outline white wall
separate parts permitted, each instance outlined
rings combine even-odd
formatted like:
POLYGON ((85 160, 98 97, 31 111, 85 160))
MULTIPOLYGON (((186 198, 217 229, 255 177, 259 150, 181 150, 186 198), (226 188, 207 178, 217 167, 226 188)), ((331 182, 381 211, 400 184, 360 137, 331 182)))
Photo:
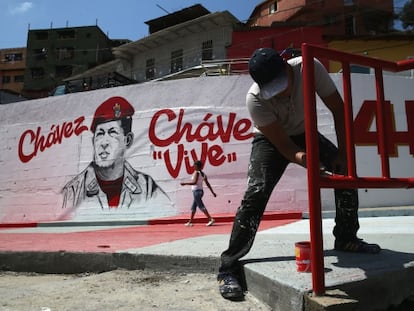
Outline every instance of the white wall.
MULTIPOLYGON (((201 158, 202 149, 206 152, 205 171, 218 195, 215 199, 207 189, 204 200, 211 213, 235 213, 245 189, 252 126, 245 108, 245 94, 251 83, 250 76, 222 76, 147 83, 67 95, 0 106, 0 223, 51 221, 82 218, 75 209, 63 208, 63 187, 74 176, 82 172, 92 159, 92 133, 88 130, 96 108, 109 97, 122 96, 136 108, 133 120, 134 143, 127 153, 127 160, 135 169, 151 176, 167 193, 171 200, 166 213, 155 203, 107 212, 98 206, 89 212, 86 219, 146 219, 177 214, 188 214, 192 199, 190 188, 180 186, 181 181, 190 179, 191 170, 186 169, 186 162, 193 163, 192 153, 201 158), (184 124, 188 127, 198 140, 191 141, 191 136, 173 134, 183 129, 184 124), (150 136, 151 132, 162 141, 172 136, 177 139, 160 146, 150 136), (35 147, 40 136, 48 141, 46 148, 35 147), (86 129, 77 135, 74 130, 77 123, 86 129), (180 128, 178 124, 180 111, 183 112, 180 128), (165 109, 169 109, 171 114, 168 120, 165 109)), ((291 165, 277 187, 268 206, 268 210, 291 211, 307 211, 307 193, 306 170, 295 165, 291 165)), ((394 105, 396 131, 408 132, 404 106, 407 101, 414 101, 412 91, 414 80, 396 77, 385 77, 385 97, 394 105)), ((360 206, 369 207, 410 205, 414 203, 414 190, 397 189, 387 190, 360 189, 360 206)), ((355 116, 365 101, 375 99, 375 88, 372 75, 354 75, 353 80, 353 99, 355 116)), ((358 172, 360 176, 374 176, 380 174, 378 157, 375 146, 357 146, 358 172)), ((398 148, 398 156, 391 160, 392 175, 400 177, 414 176, 413 156, 403 138, 403 143, 398 148)), ((318 105, 320 131, 335 141, 332 119, 326 109, 318 105)), ((332 190, 323 190, 323 209, 330 210, 334 208, 332 190)), ((341 76, 333 75, 337 85, 341 87, 341 76)))
POLYGON ((212 40, 213 48, 213 60, 221 60, 226 58, 226 48, 231 42, 233 27, 231 24, 226 27, 216 27, 210 26, 208 31, 175 38, 174 40, 167 41, 164 45, 135 54, 133 58, 133 67, 126 66, 127 71, 120 67, 121 73, 140 82, 146 81, 146 61, 153 58, 155 62, 154 73, 155 79, 171 74, 171 54, 173 51, 182 50, 182 70, 201 65, 202 59, 202 45, 204 41, 212 40))

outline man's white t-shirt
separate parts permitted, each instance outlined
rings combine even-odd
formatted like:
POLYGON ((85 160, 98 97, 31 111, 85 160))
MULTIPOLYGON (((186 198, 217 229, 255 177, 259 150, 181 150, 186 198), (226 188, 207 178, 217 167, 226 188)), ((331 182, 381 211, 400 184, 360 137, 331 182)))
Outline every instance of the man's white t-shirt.
MULTIPOLYGON (((260 95, 260 89, 257 83, 253 83, 248 92, 246 98, 247 107, 251 117, 255 125, 255 132, 260 132, 256 126, 265 126, 277 121, 281 124, 289 136, 301 134, 305 132, 304 119, 304 101, 302 71, 302 57, 297 57, 287 61, 293 70, 293 78, 292 91, 290 97, 282 98, 273 97, 267 100, 262 99, 260 95)), ((336 91, 336 87, 324 66, 316 59, 314 60, 315 86, 316 93, 322 98, 332 94, 336 91)))

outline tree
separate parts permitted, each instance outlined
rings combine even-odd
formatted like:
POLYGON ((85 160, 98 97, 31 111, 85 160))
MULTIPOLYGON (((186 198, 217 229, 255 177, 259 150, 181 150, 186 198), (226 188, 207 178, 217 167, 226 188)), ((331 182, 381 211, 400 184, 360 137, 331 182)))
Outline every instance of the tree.
POLYGON ((414 0, 411 0, 406 2, 401 11, 399 14, 399 19, 400 19, 402 23, 402 27, 405 29, 413 29, 414 27, 414 0))

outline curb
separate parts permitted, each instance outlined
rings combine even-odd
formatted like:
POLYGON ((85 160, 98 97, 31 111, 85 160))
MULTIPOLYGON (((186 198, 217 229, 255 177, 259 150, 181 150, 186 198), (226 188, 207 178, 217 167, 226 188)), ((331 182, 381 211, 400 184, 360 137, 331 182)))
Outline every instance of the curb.
MULTIPOLYGON (((366 217, 381 217, 404 216, 414 216, 414 206, 405 206, 385 207, 363 208, 359 208, 358 212, 359 218, 366 217)), ((333 211, 322 211, 322 218, 324 219, 331 218, 335 218, 336 211, 332 210, 333 211)), ((303 219, 310 219, 310 212, 303 212, 303 219)))
MULTIPOLYGON (((182 224, 186 223, 188 220, 188 216, 179 215, 174 217, 144 220, 119 220, 97 221, 66 221, 46 222, 14 223, 0 223, 0 228, 20 228, 43 227, 74 227, 97 226, 134 226, 157 225, 182 224)), ((265 212, 261 220, 273 220, 296 219, 302 219, 302 212, 292 211, 294 212, 265 212)), ((213 216, 216 223, 233 222, 235 215, 233 214, 221 214, 213 216)), ((206 217, 200 217, 202 216, 194 218, 193 223, 203 223, 207 222, 206 217)))
POLYGON ((117 269, 136 270, 172 271, 192 273, 214 273, 219 268, 219 257, 198 257, 186 256, 164 255, 142 254, 135 254, 124 252, 107 253, 89 252, 72 252, 68 251, 50 252, 35 251, 31 252, 5 251, 0 251, 0 270, 7 271, 24 272, 45 273, 72 274, 89 272, 96 273, 100 273, 117 269))
MULTIPOLYGON (((178 215, 173 217, 153 219, 143 220, 119 220, 97 221, 71 221, 39 222, 15 223, 0 223, 0 229, 45 227, 69 227, 102 226, 134 226, 157 225, 182 224, 186 223, 188 220, 188 216, 178 215)), ((378 217, 401 216, 414 216, 414 206, 396 206, 394 207, 385 207, 363 208, 359 208, 359 217, 378 217)), ((310 215, 308 211, 297 211, 283 212, 271 211, 264 213, 262 220, 273 220, 296 219, 309 219, 310 215)), ((219 214, 214 216, 216 223, 233 222, 235 214, 219 214)), ((335 210, 330 211, 322 211, 322 218, 335 218, 335 210)), ((193 223, 203 223, 207 222, 206 218, 202 216, 194 218, 193 223)))
MULTIPOLYGON (((273 220, 296 219, 302 219, 302 212, 283 212, 285 213, 277 212, 268 212, 263 215, 262 220, 273 220)), ((173 218, 157 219, 149 220, 148 223, 149 225, 172 224, 183 224, 188 222, 188 217, 184 218, 180 217, 181 218, 173 218)), ((231 215, 226 214, 222 215, 218 215, 213 217, 216 223, 233 222, 235 215, 233 214, 231 215)), ((207 222, 207 218, 201 218, 195 217, 192 223, 203 223, 207 222)))

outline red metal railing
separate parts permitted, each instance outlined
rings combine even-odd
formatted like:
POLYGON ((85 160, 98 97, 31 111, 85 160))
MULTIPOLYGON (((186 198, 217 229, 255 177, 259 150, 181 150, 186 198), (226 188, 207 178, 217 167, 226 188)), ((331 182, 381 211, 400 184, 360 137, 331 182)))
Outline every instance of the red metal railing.
POLYGON ((317 295, 324 295, 325 288, 324 264, 320 188, 414 188, 414 178, 390 178, 387 129, 385 114, 383 78, 383 70, 394 72, 414 69, 414 60, 407 60, 396 62, 387 61, 351 54, 317 46, 302 44, 305 109, 305 116, 307 155, 308 187, 310 222, 310 234, 312 254, 311 263, 313 292, 317 295), (342 63, 343 90, 345 106, 346 140, 348 175, 321 176, 319 162, 319 150, 317 134, 317 119, 313 58, 324 58, 342 63), (353 117, 350 67, 351 63, 375 69, 376 91, 376 124, 378 139, 378 150, 380 154, 382 177, 357 177, 353 125, 353 117))

